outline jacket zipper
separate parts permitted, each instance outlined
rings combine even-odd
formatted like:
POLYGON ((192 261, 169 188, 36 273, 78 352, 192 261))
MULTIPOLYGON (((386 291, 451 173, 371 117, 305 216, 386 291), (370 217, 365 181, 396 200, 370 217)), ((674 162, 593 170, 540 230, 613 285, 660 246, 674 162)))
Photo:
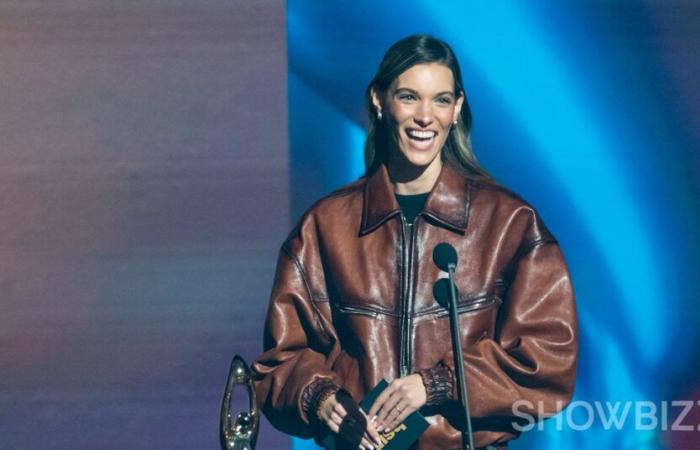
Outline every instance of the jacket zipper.
MULTIPOLYGON (((401 300, 400 331, 400 352, 399 371, 400 377, 407 376, 410 372, 412 362, 411 353, 411 343, 410 339, 411 329, 411 303, 414 272, 414 266, 415 226, 420 217, 420 213, 411 224, 407 222, 403 213, 400 215, 402 224, 402 247, 403 269, 403 295, 401 300), (407 228, 408 230, 408 247, 406 243, 407 228)), ((496 301, 501 301, 495 295, 486 299, 467 304, 458 306, 458 313, 466 312, 484 308, 490 305, 496 301)), ((447 309, 438 313, 438 318, 448 314, 447 309)))
POLYGON ((416 217, 412 223, 407 223, 403 214, 401 214, 402 228, 403 278, 404 286, 401 307, 400 340, 400 357, 399 368, 400 378, 409 374, 411 363, 410 318, 411 299, 414 273, 413 268, 413 258, 415 234, 414 227, 420 215, 416 217), (406 241, 407 228, 409 235, 407 248, 406 241))

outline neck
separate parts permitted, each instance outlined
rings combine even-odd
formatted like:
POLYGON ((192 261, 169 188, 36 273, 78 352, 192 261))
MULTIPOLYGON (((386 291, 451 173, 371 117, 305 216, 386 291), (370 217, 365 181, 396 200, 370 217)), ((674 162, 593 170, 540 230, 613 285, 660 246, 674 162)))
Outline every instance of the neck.
POLYGON ((395 193, 403 195, 409 195, 425 193, 431 191, 437 180, 442 167, 442 163, 439 154, 432 163, 424 167, 417 167, 404 160, 400 162, 395 162, 391 161, 387 166, 389 176, 394 187, 395 193))

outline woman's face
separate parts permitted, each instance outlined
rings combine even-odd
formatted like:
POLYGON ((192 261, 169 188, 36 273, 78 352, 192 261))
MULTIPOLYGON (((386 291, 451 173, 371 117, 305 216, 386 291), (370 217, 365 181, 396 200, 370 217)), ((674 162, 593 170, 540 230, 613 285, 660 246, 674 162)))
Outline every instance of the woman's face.
POLYGON ((451 70, 444 65, 438 63, 416 64, 400 74, 388 88, 385 98, 380 99, 373 90, 372 99, 377 111, 381 111, 389 128, 393 131, 399 155, 394 151, 390 154, 390 165, 396 156, 403 159, 416 168, 426 169, 432 166, 440 167, 441 162, 439 156, 450 131, 451 124, 458 118, 464 98, 461 92, 457 98, 454 93, 454 80, 451 70))

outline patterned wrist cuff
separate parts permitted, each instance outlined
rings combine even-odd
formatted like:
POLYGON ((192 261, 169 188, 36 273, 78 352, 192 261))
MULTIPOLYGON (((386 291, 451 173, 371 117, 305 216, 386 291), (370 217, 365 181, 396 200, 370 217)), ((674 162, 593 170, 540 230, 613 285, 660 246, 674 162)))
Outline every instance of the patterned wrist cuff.
POLYGON ((310 422, 318 419, 317 413, 320 406, 327 398, 335 394, 340 389, 330 378, 318 378, 306 387, 302 396, 302 408, 307 417, 310 422))
POLYGON ((435 367, 426 369, 422 369, 416 372, 420 375, 426 390, 427 398, 426 405, 431 406, 438 405, 455 398, 454 393, 454 378, 452 370, 447 366, 441 364, 435 367))

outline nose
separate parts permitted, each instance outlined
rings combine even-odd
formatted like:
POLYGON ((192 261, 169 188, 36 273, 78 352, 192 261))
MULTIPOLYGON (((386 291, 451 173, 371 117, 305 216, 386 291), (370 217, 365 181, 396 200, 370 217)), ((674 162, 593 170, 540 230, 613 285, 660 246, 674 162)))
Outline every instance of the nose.
POLYGON ((416 111, 414 116, 414 120, 418 125, 422 127, 426 127, 432 123, 432 106, 430 102, 421 102, 418 107, 416 111))

